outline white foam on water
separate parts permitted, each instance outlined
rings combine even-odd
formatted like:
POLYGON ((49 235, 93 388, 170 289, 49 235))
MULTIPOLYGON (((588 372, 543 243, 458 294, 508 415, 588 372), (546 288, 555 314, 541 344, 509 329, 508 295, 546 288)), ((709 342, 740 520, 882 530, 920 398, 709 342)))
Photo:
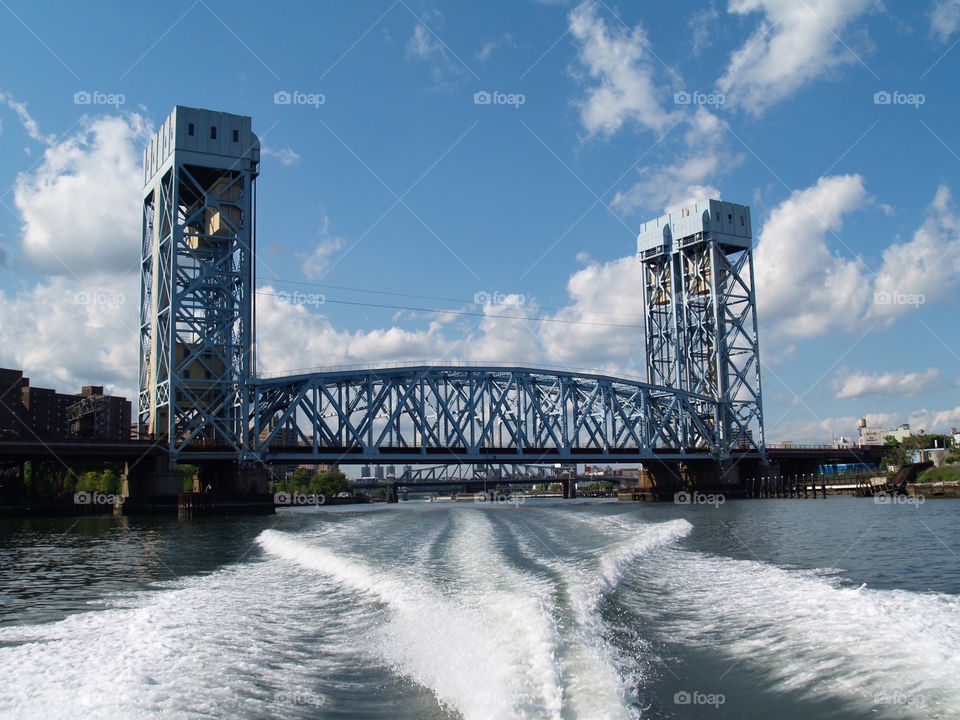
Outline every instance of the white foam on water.
POLYGON ((531 602, 524 586, 511 593, 497 591, 495 608, 482 603, 483 589, 473 596, 474 586, 451 595, 439 591, 428 579, 369 565, 366 561, 348 557, 287 534, 269 530, 262 533, 257 542, 268 552, 322 573, 384 606, 388 613, 373 631, 357 640, 363 648, 402 675, 433 691, 441 704, 454 708, 467 718, 559 717, 558 695, 550 676, 552 648, 548 618, 531 602), (535 677, 534 669, 547 669, 547 678, 535 677))
MULTIPOLYGON (((508 561, 494 532, 487 512, 475 510, 456 513, 456 530, 447 546, 447 554, 464 583, 459 602, 484 618, 485 623, 497 627, 504 641, 513 644, 521 666, 518 676, 525 690, 523 695, 538 697, 541 711, 537 716, 560 718, 563 694, 557 654, 559 642, 553 586, 547 580, 519 570, 508 561)), ((494 697, 501 691, 491 684, 490 689, 494 697)), ((495 508, 494 513, 509 512, 507 508, 495 508)), ((527 712, 538 710, 528 706, 527 712)))
POLYGON ((873 709, 878 715, 896 717, 960 717, 960 597, 938 593, 841 587, 839 579, 823 572, 786 569, 759 562, 716 557, 700 553, 671 550, 659 556, 630 593, 632 609, 658 623, 665 638, 692 645, 708 645, 768 677, 771 689, 795 692, 811 698, 836 698, 862 710, 873 709))
POLYGON ((204 576, 174 582, 164 589, 131 594, 123 598, 123 606, 72 615, 57 623, 0 629, 0 655, 0 716, 21 718, 262 717, 279 713, 277 692, 292 692, 305 701, 320 706, 326 699, 314 691, 315 680, 340 666, 351 667, 357 659, 334 653, 313 656, 303 638, 321 633, 331 646, 348 648, 350 633, 361 616, 349 610, 332 623, 319 621, 329 614, 323 607, 344 602, 328 594, 336 588, 319 588, 316 582, 289 576, 261 562, 235 566, 204 576), (310 597, 309 605, 291 600, 310 597))
POLYGON ((544 563, 562 578, 570 608, 570 626, 562 629, 562 672, 565 701, 578 718, 634 718, 639 716, 634 695, 639 682, 637 658, 624 657, 607 639, 607 628, 601 616, 601 604, 608 595, 615 590, 633 563, 645 556, 688 535, 694 526, 682 519, 655 524, 598 516, 579 516, 560 511, 551 514, 551 522, 532 530, 527 522, 514 535, 522 550, 532 561, 544 563), (572 532, 570 524, 583 525, 598 543, 594 550, 584 555, 551 555, 550 546, 529 539, 533 533, 545 532, 552 540, 563 540, 563 531, 572 532))

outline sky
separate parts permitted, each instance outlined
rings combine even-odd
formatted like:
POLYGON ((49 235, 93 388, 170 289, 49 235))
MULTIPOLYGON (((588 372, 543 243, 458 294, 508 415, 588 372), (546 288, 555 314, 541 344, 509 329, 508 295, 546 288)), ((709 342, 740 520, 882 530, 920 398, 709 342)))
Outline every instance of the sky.
POLYGON ((71 391, 93 383, 136 397, 143 145, 176 104, 250 115, 263 148, 257 210, 258 371, 416 360, 508 362, 643 375, 642 282, 635 241, 642 221, 708 196, 752 206, 766 440, 815 443, 855 434, 857 417, 888 428, 904 423, 933 432, 960 426, 960 133, 956 84, 960 63, 960 0, 743 0, 661 3, 509 0, 467 4, 429 0, 261 3, 219 1, 71 4, 0 0, 0 366, 22 368, 33 384, 71 391))

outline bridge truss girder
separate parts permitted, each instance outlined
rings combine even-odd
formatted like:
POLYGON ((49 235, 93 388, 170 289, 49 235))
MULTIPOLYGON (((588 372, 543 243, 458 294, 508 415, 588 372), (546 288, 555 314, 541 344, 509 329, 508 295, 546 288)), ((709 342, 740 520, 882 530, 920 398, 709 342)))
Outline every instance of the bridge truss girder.
POLYGON ((716 401, 680 390, 606 376, 522 368, 418 366, 400 369, 323 372, 272 379, 255 379, 250 382, 252 443, 247 459, 280 462, 496 462, 633 461, 658 458, 711 457, 728 460, 729 454, 717 434, 719 406, 716 401))

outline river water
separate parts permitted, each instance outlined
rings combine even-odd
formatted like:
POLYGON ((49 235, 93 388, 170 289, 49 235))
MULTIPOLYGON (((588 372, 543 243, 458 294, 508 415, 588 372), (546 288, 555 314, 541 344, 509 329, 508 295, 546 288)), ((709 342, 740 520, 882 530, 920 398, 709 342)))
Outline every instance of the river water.
POLYGON ((960 503, 877 504, 868 499, 831 498, 812 500, 759 500, 693 505, 544 500, 492 504, 407 502, 396 505, 291 508, 270 517, 194 520, 115 518, 0 520, 0 716, 22 718, 137 717, 230 718, 793 718, 960 717, 960 503))

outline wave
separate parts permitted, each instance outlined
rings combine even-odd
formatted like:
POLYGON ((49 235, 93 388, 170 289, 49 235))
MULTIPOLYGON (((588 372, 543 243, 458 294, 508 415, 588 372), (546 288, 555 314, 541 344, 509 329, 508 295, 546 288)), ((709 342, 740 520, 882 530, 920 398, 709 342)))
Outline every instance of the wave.
POLYGON ((960 657, 960 598, 945 594, 843 587, 837 577, 824 572, 786 569, 755 561, 727 559, 701 553, 670 550, 657 557, 641 576, 632 580, 623 600, 632 610, 657 626, 664 637, 692 646, 709 645, 767 678, 771 690, 795 693, 811 699, 829 697, 848 703, 851 707, 897 717, 956 717, 960 712, 960 678, 956 671, 960 657))

